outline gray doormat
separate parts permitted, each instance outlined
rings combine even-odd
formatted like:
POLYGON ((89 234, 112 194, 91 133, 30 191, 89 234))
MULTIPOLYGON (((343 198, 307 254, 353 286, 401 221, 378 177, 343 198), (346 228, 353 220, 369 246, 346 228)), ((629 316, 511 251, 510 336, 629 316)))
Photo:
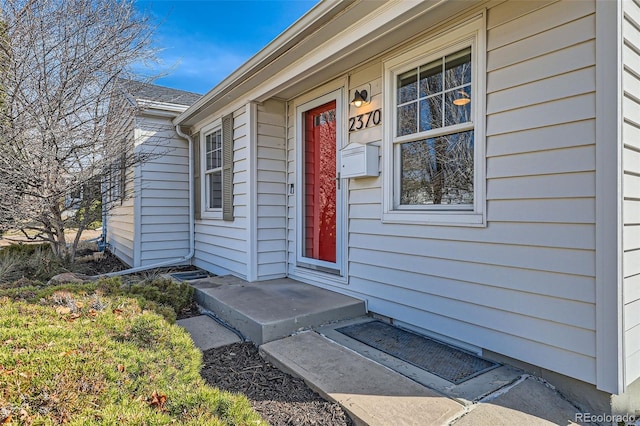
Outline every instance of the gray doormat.
POLYGON ((349 337, 429 372, 457 385, 474 377, 499 366, 499 364, 479 357, 475 355, 434 340, 393 326, 379 321, 372 321, 338 328, 335 330, 349 337))

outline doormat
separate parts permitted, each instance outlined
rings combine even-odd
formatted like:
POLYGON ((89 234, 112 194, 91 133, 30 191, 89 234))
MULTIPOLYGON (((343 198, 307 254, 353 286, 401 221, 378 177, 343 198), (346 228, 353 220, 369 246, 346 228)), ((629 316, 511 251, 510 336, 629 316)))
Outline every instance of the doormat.
POLYGON ((473 354, 423 336, 393 326, 380 321, 373 321, 365 323, 356 324, 335 329, 339 332, 351 338, 440 377, 457 385, 499 366, 500 364, 481 358, 473 354))

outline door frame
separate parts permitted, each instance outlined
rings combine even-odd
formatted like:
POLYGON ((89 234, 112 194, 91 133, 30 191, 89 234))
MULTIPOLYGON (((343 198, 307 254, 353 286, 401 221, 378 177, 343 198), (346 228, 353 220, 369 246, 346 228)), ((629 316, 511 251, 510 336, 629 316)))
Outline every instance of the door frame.
POLYGON ((340 151, 344 145, 344 90, 340 88, 296 106, 295 115, 296 137, 295 141, 296 161, 295 168, 296 182, 295 186, 296 224, 295 236, 296 246, 296 267, 298 272, 319 273, 328 277, 345 277, 346 271, 346 238, 345 234, 346 228, 346 196, 347 190, 344 179, 340 179, 340 186, 336 193, 336 262, 334 263, 305 257, 303 253, 303 244, 304 188, 303 154, 304 150, 304 122, 303 117, 304 113, 332 101, 336 101, 336 169, 339 173, 340 151))

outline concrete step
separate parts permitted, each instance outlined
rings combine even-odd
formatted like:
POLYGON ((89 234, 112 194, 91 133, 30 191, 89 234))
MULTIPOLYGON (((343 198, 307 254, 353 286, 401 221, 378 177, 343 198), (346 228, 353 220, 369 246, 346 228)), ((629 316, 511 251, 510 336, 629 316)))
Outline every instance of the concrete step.
POLYGON ((205 315, 202 315, 176 321, 177 325, 183 328, 190 334, 195 345, 203 351, 214 348, 217 348, 241 341, 241 339, 234 333, 218 323, 213 319, 205 315))
POLYGON ((277 367, 296 376, 303 378, 307 384, 325 398, 339 403, 358 425, 447 425, 467 411, 463 405, 413 381, 334 342, 312 331, 308 331, 287 338, 262 345, 259 349, 262 356, 277 367))
POLYGON ((278 279, 251 283, 232 276, 222 276, 188 282, 195 288, 195 300, 199 305, 213 313, 238 330, 257 345, 286 337, 298 331, 315 327, 331 322, 358 317, 366 314, 364 301, 289 279, 278 279))

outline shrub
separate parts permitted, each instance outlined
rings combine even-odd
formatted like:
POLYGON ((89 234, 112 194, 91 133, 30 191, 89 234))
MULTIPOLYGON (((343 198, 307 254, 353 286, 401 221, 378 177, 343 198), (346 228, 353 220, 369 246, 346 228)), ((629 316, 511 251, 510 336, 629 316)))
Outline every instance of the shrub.
POLYGON ((27 257, 33 255, 37 251, 45 249, 50 249, 49 244, 26 244, 21 243, 17 244, 13 244, 0 248, 0 257, 10 253, 18 255, 27 257))
POLYGON ((134 298, 138 303, 140 309, 152 311, 162 316, 170 323, 174 323, 178 314, 192 303, 194 289, 185 283, 177 283, 169 279, 162 278, 147 282, 136 283, 124 286, 120 277, 105 277, 93 282, 78 284, 71 283, 48 285, 41 282, 24 278, 7 284, 0 285, 0 297, 7 297, 13 300, 18 300, 35 303, 48 298, 56 292, 65 291, 82 295, 94 293, 106 296, 128 296, 134 298))
POLYGON ((101 226, 102 228, 102 221, 98 220, 97 220, 90 223, 86 226, 86 229, 91 230, 95 230, 100 228, 101 226))
POLYGON ((173 280, 166 278, 157 278, 150 281, 144 281, 130 286, 129 293, 133 295, 137 295, 141 296, 148 301, 154 302, 158 304, 171 307, 176 314, 180 313, 184 309, 188 307, 192 303, 194 291, 192 287, 185 283, 179 283, 173 280))
POLYGON ((26 277, 26 278, 45 281, 49 280, 52 276, 68 271, 70 266, 69 262, 56 256, 48 244, 14 244, 0 249, 0 283, 4 283, 26 277))

